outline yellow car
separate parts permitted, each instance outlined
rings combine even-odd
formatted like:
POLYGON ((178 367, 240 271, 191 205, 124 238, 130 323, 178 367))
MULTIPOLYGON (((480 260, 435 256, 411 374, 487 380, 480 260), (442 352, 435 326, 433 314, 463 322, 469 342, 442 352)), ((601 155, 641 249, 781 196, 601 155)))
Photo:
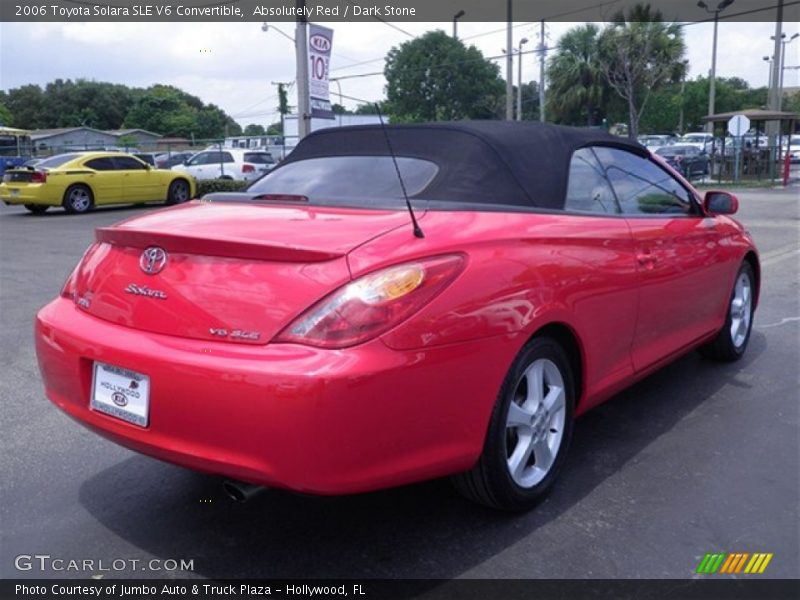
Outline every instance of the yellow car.
POLYGON ((84 213, 96 206, 157 201, 165 201, 169 204, 177 204, 191 199, 196 191, 194 179, 183 172, 156 169, 135 157, 122 152, 74 152, 54 156, 38 163, 32 168, 17 168, 6 171, 0 189, 0 199, 7 205, 22 205, 31 212, 37 214, 45 212, 50 206, 63 206, 68 213, 84 213))

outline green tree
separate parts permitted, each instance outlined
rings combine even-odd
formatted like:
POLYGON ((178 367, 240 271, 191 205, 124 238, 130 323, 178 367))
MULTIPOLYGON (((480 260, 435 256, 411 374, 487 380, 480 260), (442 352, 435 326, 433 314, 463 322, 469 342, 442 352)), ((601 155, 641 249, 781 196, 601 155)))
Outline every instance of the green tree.
POLYGON ((265 135, 266 132, 263 126, 258 124, 251 124, 246 125, 243 131, 243 135, 250 136, 256 136, 265 135))
MULTIPOLYGON (((539 120, 539 89, 538 82, 534 81, 522 84, 522 120, 529 121, 535 121, 539 120)), ((500 112, 504 113, 504 106, 498 114, 498 118, 501 117, 500 112)), ((513 90, 516 98, 517 86, 513 90)))
POLYGON ((503 99, 504 85, 499 75, 499 67, 485 59, 480 51, 473 46, 468 47, 441 31, 433 31, 391 49, 387 55, 384 71, 387 82, 387 96, 391 118, 396 121, 424 121, 451 120, 467 118, 494 118, 503 99))
POLYGON ((0 101, 0 125, 7 126, 13 126, 13 117, 11 111, 6 107, 4 102, 0 101))
POLYGON ((604 115, 602 111, 610 88, 599 56, 599 29, 594 23, 587 23, 572 29, 562 36, 559 42, 557 51, 549 61, 547 69, 547 78, 549 82, 548 112, 556 122, 578 125, 582 123, 593 127, 604 115))
POLYGON ((377 109, 375 103, 366 103, 360 104, 355 108, 354 114, 361 115, 378 115, 378 108, 380 108, 381 114, 388 114, 389 110, 388 103, 384 100, 378 102, 378 107, 377 109))
POLYGON ((170 136, 189 137, 193 136, 198 139, 211 139, 229 135, 237 135, 241 133, 241 127, 223 111, 213 104, 205 105, 200 99, 172 86, 154 85, 143 92, 125 117, 124 126, 130 128, 140 128, 170 136))
POLYGON ((6 107, 14 117, 15 126, 27 129, 45 128, 59 126, 55 123, 45 120, 44 113, 44 106, 45 102, 41 86, 29 84, 7 91, 4 101, 6 107))
POLYGON ((680 27, 674 23, 665 23, 661 13, 648 5, 636 4, 626 14, 621 11, 614 16, 611 22, 602 33, 599 40, 601 65, 609 85, 627 104, 629 137, 635 139, 638 134, 640 119, 653 92, 670 82, 680 81, 687 67, 682 59, 686 50, 680 27))

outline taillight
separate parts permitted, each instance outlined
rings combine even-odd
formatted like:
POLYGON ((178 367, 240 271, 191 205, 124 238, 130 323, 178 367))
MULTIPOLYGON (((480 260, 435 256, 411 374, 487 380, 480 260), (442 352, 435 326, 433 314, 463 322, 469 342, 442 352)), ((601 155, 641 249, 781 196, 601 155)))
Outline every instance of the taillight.
POLYGON ((34 171, 32 175, 31 182, 34 183, 46 183, 47 179, 47 172, 43 171, 34 171))
POLYGON ((75 297, 77 275, 80 265, 82 261, 81 260, 75 267, 70 274, 64 283, 60 292, 60 296, 74 301, 75 297))
POLYGON ((242 165, 242 173, 252 173, 256 170, 254 165, 246 163, 242 165))
POLYGON ((466 262, 463 255, 446 255, 400 264, 371 273, 345 285, 304 312, 275 338, 274 342, 290 342, 325 348, 342 348, 365 342, 391 329, 418 311, 427 304, 458 276, 466 262))

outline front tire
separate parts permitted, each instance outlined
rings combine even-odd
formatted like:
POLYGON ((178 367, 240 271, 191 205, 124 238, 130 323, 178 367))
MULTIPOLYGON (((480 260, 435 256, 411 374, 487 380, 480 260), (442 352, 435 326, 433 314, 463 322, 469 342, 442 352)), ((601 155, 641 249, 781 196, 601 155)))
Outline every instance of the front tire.
POLYGON ((93 194, 88 186, 81 184, 76 184, 69 187, 66 191, 63 200, 63 206, 67 213, 74 214, 80 214, 88 212, 93 208, 94 204, 93 194))
POLYGON ((49 205, 24 204, 24 208, 33 214, 37 215, 45 213, 49 209, 49 205))
POLYGON ((575 393, 574 380, 569 361, 562 347, 551 338, 539 337, 531 340, 516 357, 502 385, 491 417, 483 451, 477 463, 471 470, 453 477, 456 488, 470 500, 497 509, 513 511, 529 509, 541 500, 552 486, 561 468, 571 439, 574 411, 575 393))
POLYGON ((176 179, 170 184, 167 197, 166 204, 171 205, 183 203, 189 200, 190 192, 190 188, 188 182, 182 179, 176 179))
POLYGON ((698 349, 703 356, 714 359, 729 362, 737 361, 743 356, 750 338, 754 308, 754 302, 755 279, 752 266, 745 260, 739 270, 731 294, 728 311, 725 322, 715 339, 698 349))

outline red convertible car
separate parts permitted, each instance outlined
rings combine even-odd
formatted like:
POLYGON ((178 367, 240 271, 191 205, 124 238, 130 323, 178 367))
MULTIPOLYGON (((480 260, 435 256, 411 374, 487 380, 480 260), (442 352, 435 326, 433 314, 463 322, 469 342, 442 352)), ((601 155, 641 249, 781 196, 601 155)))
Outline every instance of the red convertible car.
POLYGON ((529 508, 550 488, 563 463, 575 417, 695 347, 709 357, 732 361, 745 352, 758 297, 760 272, 757 252, 747 231, 729 216, 738 209, 734 195, 712 191, 702 196, 679 174, 638 144, 593 130, 498 121, 331 128, 308 135, 282 164, 239 194, 218 194, 102 228, 56 299, 39 311, 36 321, 36 347, 47 396, 71 417, 100 434, 140 453, 231 479, 228 490, 244 498, 261 485, 323 495, 363 492, 451 474, 461 492, 479 503, 510 510, 529 508))

